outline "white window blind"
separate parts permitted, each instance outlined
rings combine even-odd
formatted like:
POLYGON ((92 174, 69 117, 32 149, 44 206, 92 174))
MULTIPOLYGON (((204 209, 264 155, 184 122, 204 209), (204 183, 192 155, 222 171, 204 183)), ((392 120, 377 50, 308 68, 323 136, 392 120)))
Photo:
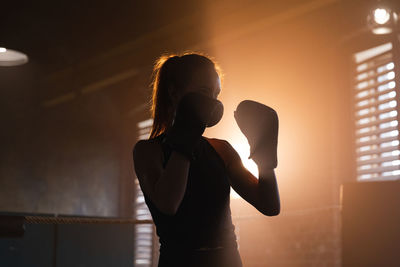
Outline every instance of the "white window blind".
MULTIPOLYGON (((150 223, 148 224, 135 224, 134 265, 136 267, 150 267, 155 266, 153 259, 155 258, 154 255, 158 253, 157 248, 158 243, 153 241, 156 239, 154 225, 150 223)), ((135 182, 136 190, 136 200, 134 204, 136 211, 136 220, 152 220, 150 212, 148 209, 144 199, 143 193, 140 187, 138 180, 136 178, 135 182)), ((148 120, 142 121, 137 124, 138 131, 139 135, 138 140, 148 139, 153 121, 154 120, 150 119, 148 120)))
POLYGON ((354 54, 355 68, 354 86, 355 130, 355 144, 357 160, 357 178, 359 181, 370 180, 392 180, 400 178, 399 141, 399 135, 398 116, 399 108, 398 104, 399 96, 396 95, 395 68, 393 57, 393 50, 392 43, 388 43, 363 51, 354 54))

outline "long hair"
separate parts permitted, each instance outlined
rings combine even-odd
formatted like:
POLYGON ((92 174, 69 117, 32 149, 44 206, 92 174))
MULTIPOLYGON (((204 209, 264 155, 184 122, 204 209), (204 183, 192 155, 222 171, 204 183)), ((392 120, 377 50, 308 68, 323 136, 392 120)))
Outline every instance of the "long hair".
POLYGON ((172 54, 164 55, 157 59, 154 66, 152 80, 152 101, 151 111, 153 120, 153 124, 149 139, 153 138, 159 135, 165 131, 173 121, 174 112, 175 112, 172 101, 169 94, 169 88, 173 87, 178 90, 184 88, 190 80, 193 73, 202 68, 213 68, 218 74, 221 80, 222 78, 222 72, 218 65, 209 57, 196 53, 185 53, 181 55, 172 54))

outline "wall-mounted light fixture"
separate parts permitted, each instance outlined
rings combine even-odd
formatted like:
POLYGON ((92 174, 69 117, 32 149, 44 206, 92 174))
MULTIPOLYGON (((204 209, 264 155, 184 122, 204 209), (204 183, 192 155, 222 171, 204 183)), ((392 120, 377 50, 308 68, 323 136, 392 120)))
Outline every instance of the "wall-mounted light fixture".
POLYGON ((28 56, 25 54, 21 52, 5 48, 6 47, 0 47, 0 66, 15 66, 24 64, 28 62, 28 56))
POLYGON ((392 33, 396 28, 398 20, 398 15, 392 10, 384 5, 378 3, 378 4, 375 8, 371 10, 367 18, 367 22, 369 27, 374 34, 378 34, 379 35, 392 33))

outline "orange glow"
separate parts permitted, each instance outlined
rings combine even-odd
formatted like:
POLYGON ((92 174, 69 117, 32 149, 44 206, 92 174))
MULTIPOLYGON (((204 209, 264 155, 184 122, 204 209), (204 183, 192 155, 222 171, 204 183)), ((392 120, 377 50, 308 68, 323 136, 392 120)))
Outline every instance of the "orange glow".
MULTIPOLYGON (((250 148, 246 138, 241 132, 236 123, 233 116, 233 111, 236 106, 231 104, 226 101, 222 100, 224 104, 226 110, 233 110, 230 112, 225 112, 224 118, 221 121, 217 126, 207 129, 206 135, 210 137, 216 137, 222 139, 227 140, 238 153, 241 158, 243 165, 256 177, 258 177, 258 170, 257 166, 254 161, 248 158, 250 152, 250 148), (229 126, 226 126, 228 122, 229 126), (228 115, 232 114, 232 116, 228 115)), ((236 199, 241 197, 233 190, 231 192, 231 198, 236 199)))
MULTIPOLYGON (((245 137, 241 137, 239 136, 230 144, 233 146, 240 156, 242 160, 243 165, 255 176, 258 177, 258 168, 254 161, 248 158, 250 151, 250 149, 245 137), (240 139, 244 139, 245 140, 240 140, 240 139)), ((240 198, 240 197, 233 189, 231 192, 231 198, 235 199, 240 198)))

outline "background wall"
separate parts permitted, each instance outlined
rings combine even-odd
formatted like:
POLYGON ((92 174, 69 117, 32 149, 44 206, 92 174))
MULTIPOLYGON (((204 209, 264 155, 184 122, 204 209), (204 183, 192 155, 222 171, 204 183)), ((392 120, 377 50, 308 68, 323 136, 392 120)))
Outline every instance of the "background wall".
POLYGON ((2 142, 0 170, 1 197, 0 210, 5 211, 32 212, 100 216, 134 216, 133 203, 135 195, 133 188, 135 178, 132 166, 132 149, 137 139, 136 122, 148 118, 147 105, 149 99, 148 88, 153 61, 162 53, 172 49, 183 49, 203 36, 201 5, 171 3, 170 12, 165 12, 161 3, 148 3, 121 1, 117 3, 104 1, 91 5, 85 2, 76 7, 66 2, 55 3, 45 2, 30 6, 4 6, 8 16, 3 17, 3 24, 9 26, 1 29, 9 47, 26 52, 31 58, 27 65, 0 69, 2 142), (176 31, 182 32, 179 36, 174 35, 176 31), (13 16, 19 18, 16 23, 13 16), (93 14, 89 19, 87 13, 93 14))
MULTIPOLYGON (((210 129, 210 135, 214 134, 227 139, 238 146, 245 141, 233 119, 233 110, 242 99, 253 99, 267 104, 276 109, 279 115, 280 127, 278 150, 279 162, 276 172, 281 194, 282 211, 279 216, 271 218, 262 216, 252 207, 240 199, 234 199, 232 205, 240 246, 240 250, 246 266, 340 266, 340 229, 339 186, 344 176, 352 180, 351 120, 351 93, 348 86, 340 86, 341 81, 348 82, 351 71, 346 64, 351 58, 342 48, 340 42, 340 27, 335 20, 341 13, 340 3, 318 1, 293 5, 267 18, 253 16, 253 21, 246 24, 239 20, 238 25, 234 24, 235 19, 224 25, 218 25, 215 30, 217 35, 238 27, 242 33, 232 36, 227 35, 216 40, 216 54, 226 73, 224 88, 221 97, 223 103, 227 106, 224 120, 214 129, 210 129), (336 73, 336 68, 340 69, 340 74, 336 73)), ((255 9, 261 15, 263 6, 254 6, 245 17, 250 17, 255 9)))

